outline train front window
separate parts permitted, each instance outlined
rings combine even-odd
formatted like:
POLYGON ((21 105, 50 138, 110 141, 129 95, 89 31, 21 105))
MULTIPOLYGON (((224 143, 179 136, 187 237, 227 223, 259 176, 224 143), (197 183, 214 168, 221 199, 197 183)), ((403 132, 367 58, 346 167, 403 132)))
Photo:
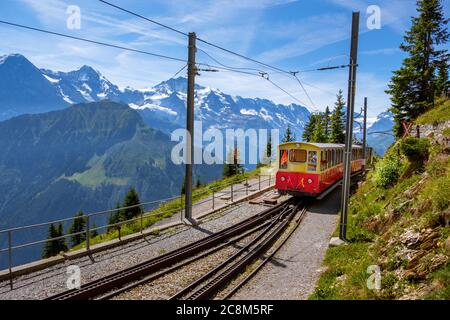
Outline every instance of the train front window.
POLYGON ((287 169, 288 165, 288 151, 286 150, 280 150, 280 163, 279 165, 280 169, 287 169))
POLYGON ((304 163, 306 162, 307 155, 306 150, 292 149, 294 150, 290 150, 289 155, 289 159, 291 162, 304 163))

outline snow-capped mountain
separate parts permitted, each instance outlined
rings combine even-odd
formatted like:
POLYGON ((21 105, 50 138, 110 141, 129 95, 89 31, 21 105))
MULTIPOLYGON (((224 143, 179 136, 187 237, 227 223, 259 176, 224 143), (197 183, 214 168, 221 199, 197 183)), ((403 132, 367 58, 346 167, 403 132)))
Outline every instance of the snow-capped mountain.
POLYGON ((56 90, 54 84, 47 80, 42 72, 23 56, 18 54, 4 56, 0 56, 0 121, 4 120, 26 113, 38 113, 65 108, 69 105, 56 90))
MULTIPOLYGON (((162 82, 152 88, 144 90, 137 90, 130 88, 121 89, 107 79, 99 72, 88 66, 83 66, 78 70, 67 72, 59 72, 37 68, 21 54, 7 55, 0 58, 0 78, 4 83, 1 89, 0 101, 1 105, 0 120, 4 120, 25 113, 39 113, 64 108, 71 104, 102 101, 106 99, 117 102, 122 102, 137 110, 149 125, 165 132, 169 132, 176 128, 185 126, 186 116, 186 100, 187 82, 185 78, 181 77, 162 82)), ((284 131, 289 123, 298 137, 300 137, 305 123, 308 119, 310 113, 305 107, 293 104, 289 105, 280 105, 265 99, 253 99, 225 94, 219 90, 196 85, 196 120, 202 120, 204 128, 247 128, 277 128, 284 131)))
POLYGON ((56 72, 49 70, 42 69, 40 70, 46 79, 53 84, 59 93, 65 101, 71 104, 77 103, 92 102, 107 99, 115 101, 116 100, 120 100, 123 102, 134 102, 143 100, 143 94, 138 91, 130 89, 121 90, 102 75, 102 74, 90 67, 85 65, 78 70, 67 72, 56 72))
MULTIPOLYGON (((310 114, 305 107, 298 105, 280 105, 268 100, 255 98, 256 99, 245 98, 226 94, 217 89, 207 87, 197 86, 195 97, 195 114, 196 120, 202 120, 204 128, 215 128, 219 129, 232 128, 254 129, 265 128, 272 128, 285 129, 289 123, 299 136, 310 114)), ((180 77, 162 83, 156 86, 150 91, 146 92, 144 101, 140 104, 130 103, 130 107, 137 109, 150 122, 152 118, 168 121, 174 126, 185 126, 186 78, 180 77)), ((150 123, 153 127, 159 125, 155 123, 150 123)))
POLYGON ((369 145, 373 147, 377 154, 383 155, 385 151, 395 140, 393 133, 394 121, 393 114, 389 112, 384 112, 379 114, 376 120, 373 124, 368 127, 367 132, 367 141, 369 145))
MULTIPOLYGON (((187 80, 182 77, 165 81, 149 89, 137 90, 129 87, 122 89, 111 82, 98 71, 88 66, 69 72, 60 72, 38 68, 20 54, 0 56, 0 121, 27 113, 39 113, 61 109, 76 103, 96 102, 107 99, 112 101, 125 103, 139 112, 146 123, 154 128, 170 134, 175 128, 185 127, 186 117, 186 104, 187 80)), ((289 124, 293 130, 298 140, 301 138, 304 126, 310 115, 309 110, 303 106, 295 104, 286 105, 276 104, 268 99, 248 98, 229 95, 217 89, 196 85, 195 108, 195 118, 203 122, 203 129, 213 128, 248 129, 267 129, 271 128, 280 129, 281 135, 289 124)), ((369 129, 368 142, 376 146, 377 153, 383 153, 386 146, 391 143, 391 137, 385 134, 369 133, 392 129, 393 123, 390 113, 382 113, 369 129)))

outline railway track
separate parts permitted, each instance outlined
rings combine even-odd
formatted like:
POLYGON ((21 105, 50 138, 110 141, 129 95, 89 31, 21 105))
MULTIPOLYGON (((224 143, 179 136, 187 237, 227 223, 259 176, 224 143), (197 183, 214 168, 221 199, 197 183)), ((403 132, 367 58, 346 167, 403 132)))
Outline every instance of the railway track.
POLYGON ((287 206, 265 229, 265 230, 243 248, 225 261, 212 270, 171 297, 171 300, 199 300, 211 298, 240 274, 258 258, 270 248, 273 243, 277 241, 284 232, 298 212, 300 207, 302 208, 294 226, 288 234, 272 253, 254 270, 225 297, 228 298, 235 292, 259 270, 274 254, 284 244, 300 223, 306 211, 306 204, 299 204, 287 206))
MULTIPOLYGON (((240 238, 251 232, 261 228, 267 224, 269 219, 288 210, 294 202, 294 199, 289 199, 235 225, 188 245, 149 260, 132 267, 125 269, 105 277, 96 280, 83 285, 78 289, 69 290, 47 298, 46 300, 80 300, 93 299, 99 297, 104 299, 126 290, 135 285, 149 280, 160 275, 162 270, 172 267, 175 269, 177 264, 187 260, 185 264, 192 261, 194 256, 200 253, 215 250, 222 247, 228 241, 234 237, 240 238)), ((197 257, 205 256, 204 254, 197 257)))

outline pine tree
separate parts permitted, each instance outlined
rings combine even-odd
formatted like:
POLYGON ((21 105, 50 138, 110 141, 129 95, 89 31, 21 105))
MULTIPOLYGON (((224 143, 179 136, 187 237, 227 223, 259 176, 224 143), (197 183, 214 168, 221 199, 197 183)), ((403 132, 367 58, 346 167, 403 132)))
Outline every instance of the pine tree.
MULTIPOLYGON (((54 256, 59 253, 57 250, 57 242, 54 240, 50 240, 45 243, 45 244, 42 255, 42 258, 48 258, 54 256)), ((51 239, 56 237, 57 235, 57 230, 56 228, 52 223, 49 227, 47 239, 51 239)))
POLYGON ((197 188, 197 189, 201 187, 202 185, 201 181, 199 176, 197 176, 195 188, 197 188))
POLYGON ((69 229, 69 234, 76 234, 71 236, 71 243, 72 247, 77 245, 85 241, 86 237, 85 232, 86 222, 84 213, 80 210, 76 215, 70 228, 69 229))
POLYGON ((97 229, 97 225, 94 223, 92 226, 92 231, 90 233, 90 237, 93 238, 98 236, 99 234, 97 229))
MULTIPOLYGON (((65 238, 62 238, 57 240, 58 242, 59 252, 66 252, 68 249, 65 238)), ((64 235, 63 226, 61 223, 58 226, 58 237, 62 237, 64 235)))
POLYGON ((268 160, 268 163, 271 163, 272 155, 272 136, 273 135, 269 134, 268 139, 266 146, 266 156, 268 160))
MULTIPOLYGON (((111 213, 108 221, 108 225, 114 225, 122 221, 122 214, 121 205, 118 201, 116 204, 115 210, 111 213)), ((116 226, 110 226, 107 228, 107 232, 110 232, 114 230, 116 226)))
POLYGON ((311 142, 322 143, 327 142, 327 137, 325 134, 324 126, 323 124, 324 122, 323 115, 319 114, 318 117, 314 131, 312 137, 311 142))
POLYGON ((337 96, 337 100, 335 104, 335 108, 332 114, 331 119, 330 137, 329 137, 328 141, 332 143, 345 143, 345 137, 343 121, 343 108, 345 104, 342 90, 340 90, 337 96))
POLYGON ((418 16, 412 18, 412 27, 405 33, 404 42, 400 47, 408 55, 403 61, 401 68, 394 73, 390 83, 389 88, 386 92, 391 95, 391 111, 394 115, 394 119, 396 123, 394 130, 398 137, 402 136, 403 132, 402 121, 410 122, 414 120, 421 114, 425 112, 434 106, 434 100, 438 85, 436 82, 436 67, 443 63, 447 58, 447 50, 437 48, 447 42, 450 35, 446 26, 449 20, 444 18, 443 8, 440 0, 417 0, 417 6, 418 16))
POLYGON ((308 122, 305 126, 302 137, 302 140, 306 142, 312 142, 313 134, 316 127, 318 116, 317 114, 310 114, 308 122))
POLYGON ((331 113, 329 107, 327 106, 323 116, 323 127, 326 140, 325 142, 328 141, 330 135, 331 125, 331 113))
POLYGON ((135 188, 131 187, 133 188, 130 188, 125 197, 124 202, 124 208, 122 211, 121 215, 123 219, 122 221, 130 220, 140 215, 143 211, 142 207, 140 205, 140 200, 137 192, 135 188))
POLYGON ((284 143, 295 141, 295 135, 292 131, 290 126, 289 124, 286 130, 283 138, 282 141, 284 143))
POLYGON ((60 223, 57 228, 53 223, 49 227, 47 241, 45 244, 42 254, 42 258, 49 258, 57 255, 61 252, 67 251, 67 246, 64 238, 60 239, 54 239, 63 236, 63 227, 60 223))
POLYGON ((237 145, 235 145, 234 150, 230 151, 227 156, 228 160, 224 165, 223 172, 223 176, 224 178, 229 177, 235 176, 235 175, 243 173, 244 168, 243 167, 240 163, 239 155, 239 151, 237 147, 237 145))

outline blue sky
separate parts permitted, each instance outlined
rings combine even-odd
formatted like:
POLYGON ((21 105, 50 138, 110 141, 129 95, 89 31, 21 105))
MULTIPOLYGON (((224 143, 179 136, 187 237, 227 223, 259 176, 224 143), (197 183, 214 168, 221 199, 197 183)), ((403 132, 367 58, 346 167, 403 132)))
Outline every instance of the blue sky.
MULTIPOLYGON (((415 0, 382 0, 376 1, 352 0, 149 0, 109 0, 114 3, 187 32, 195 31, 199 37, 244 54, 285 69, 294 71, 348 63, 351 11, 361 10, 359 69, 357 83, 357 108, 361 107, 364 95, 369 98, 369 116, 373 117, 389 108, 389 97, 384 93, 392 71, 399 67, 404 56, 398 48, 415 12, 415 0), (366 12, 368 5, 378 5, 381 10, 381 30, 369 30, 365 24, 369 16, 366 12)), ((29 25, 88 38, 181 58, 187 58, 186 38, 93 0, 1 0, 0 5, 0 19, 29 25), (78 5, 81 10, 81 30, 68 30, 66 26, 68 16, 66 12, 68 5, 78 5)), ((38 67, 66 71, 76 69, 86 64, 96 68, 110 80, 122 87, 146 88, 169 78, 182 67, 183 63, 163 60, 138 54, 74 41, 0 25, 0 54, 23 53, 38 67)), ((312 109, 316 108, 322 110, 328 105, 332 106, 335 100, 335 94, 341 87, 346 95, 348 70, 308 72, 299 74, 314 103, 313 106, 297 82, 281 74, 271 74, 271 79, 297 97, 312 109)), ((262 78, 228 72, 210 73, 202 72, 197 81, 203 85, 218 88, 224 92, 241 96, 267 98, 280 103, 296 102, 262 78)), ((225 64, 240 67, 260 67, 205 45, 199 44, 201 48, 225 64)), ((203 62, 214 63, 199 50, 197 60, 203 62)), ((450 1, 444 1, 446 17, 450 16, 450 1)))

